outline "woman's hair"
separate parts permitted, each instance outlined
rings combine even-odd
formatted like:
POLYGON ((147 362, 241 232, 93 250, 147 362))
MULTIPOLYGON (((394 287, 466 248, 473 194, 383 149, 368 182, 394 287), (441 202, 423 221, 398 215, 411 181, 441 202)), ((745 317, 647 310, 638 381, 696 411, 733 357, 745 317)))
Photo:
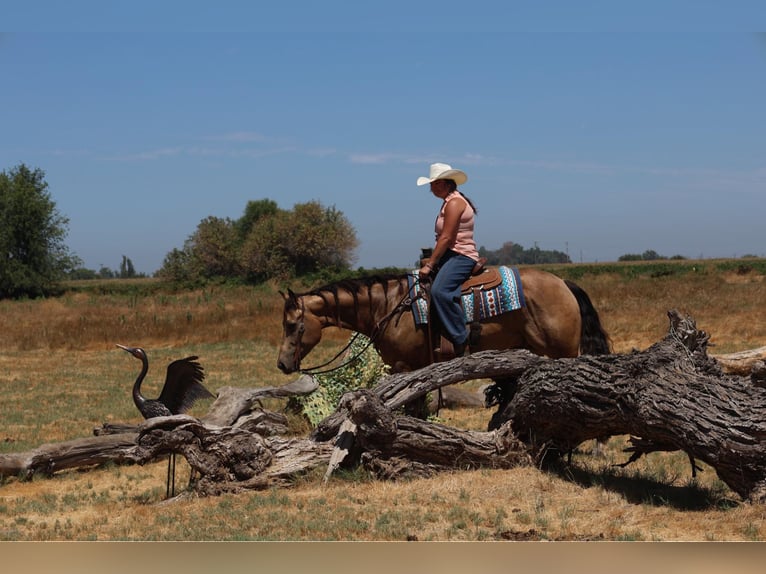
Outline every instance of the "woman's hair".
MULTIPOLYGON (((473 210, 474 214, 478 214, 478 210, 470 199, 462 192, 460 192, 461 196, 466 200, 473 210)), ((449 179, 445 179, 449 186, 450 192, 457 190, 457 184, 455 180, 449 179)))

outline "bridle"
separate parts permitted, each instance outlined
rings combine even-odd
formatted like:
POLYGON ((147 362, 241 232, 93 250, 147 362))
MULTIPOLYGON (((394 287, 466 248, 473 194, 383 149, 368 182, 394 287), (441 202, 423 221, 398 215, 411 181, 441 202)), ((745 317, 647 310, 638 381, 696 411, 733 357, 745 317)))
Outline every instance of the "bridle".
MULTIPOLYGON (((402 313, 411 308, 412 303, 417 299, 423 297, 422 291, 413 297, 414 286, 410 286, 402 299, 385 316, 378 320, 373 328, 367 344, 352 357, 346 360, 336 367, 320 370, 331 364, 344 354, 362 333, 356 332, 346 345, 333 357, 324 363, 311 367, 296 370, 301 373, 310 375, 325 374, 339 370, 359 360, 361 356, 371 345, 375 344, 384 333, 394 316, 399 315, 399 319, 402 313)), ((297 335, 293 357, 294 365, 301 365, 302 338, 305 332, 305 305, 302 297, 295 296, 299 306, 299 321, 297 321, 297 335)))

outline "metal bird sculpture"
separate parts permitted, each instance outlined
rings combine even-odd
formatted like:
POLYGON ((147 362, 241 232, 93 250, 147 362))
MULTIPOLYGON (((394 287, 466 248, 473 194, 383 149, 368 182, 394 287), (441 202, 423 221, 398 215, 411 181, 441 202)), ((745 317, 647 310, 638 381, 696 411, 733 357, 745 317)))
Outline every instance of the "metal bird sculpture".
MULTIPOLYGON (((144 349, 137 347, 129 347, 117 344, 117 346, 142 361, 142 368, 133 386, 132 393, 134 403, 145 419, 181 414, 189 410, 197 400, 214 397, 202 384, 205 377, 202 366, 197 362, 198 356, 192 356, 174 361, 168 365, 165 382, 158 399, 150 399, 143 396, 141 392, 141 385, 148 372, 148 358, 144 349)), ((169 457, 166 494, 169 498, 175 494, 175 452, 169 457)))

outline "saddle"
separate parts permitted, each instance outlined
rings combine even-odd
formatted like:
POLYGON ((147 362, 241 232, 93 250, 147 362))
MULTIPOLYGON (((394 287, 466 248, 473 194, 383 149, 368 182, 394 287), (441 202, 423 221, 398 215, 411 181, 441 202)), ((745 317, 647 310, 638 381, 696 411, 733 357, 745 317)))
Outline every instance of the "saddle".
MULTIPOLYGON (((465 295, 470 293, 477 289, 481 290, 494 288, 501 284, 502 280, 502 276, 497 268, 485 268, 487 257, 481 257, 476 263, 471 272, 471 276, 461 285, 461 294, 465 295)), ((425 265, 428 259, 421 259, 421 266, 425 265)))
POLYGON ((477 263, 471 276, 461 285, 461 294, 468 294, 477 290, 491 289, 496 287, 502 283, 502 276, 497 268, 484 268, 485 257, 477 263), (477 273, 476 267, 480 267, 477 273))

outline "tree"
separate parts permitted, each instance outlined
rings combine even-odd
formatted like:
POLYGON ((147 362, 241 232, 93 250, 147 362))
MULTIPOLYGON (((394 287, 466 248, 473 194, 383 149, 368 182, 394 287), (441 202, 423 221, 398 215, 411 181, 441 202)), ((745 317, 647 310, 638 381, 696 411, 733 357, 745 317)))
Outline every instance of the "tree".
POLYGON ((656 251, 652 250, 646 250, 642 255, 642 259, 646 261, 653 261, 662 259, 666 259, 666 258, 658 254, 656 251))
POLYGON ((243 216, 234 223, 234 225, 239 235, 242 240, 246 239, 255 224, 264 217, 273 217, 280 211, 275 201, 268 199, 253 201, 248 201, 243 216))
POLYGON ((179 284, 187 284, 195 282, 198 278, 193 276, 191 266, 191 257, 189 245, 189 240, 187 240, 183 249, 174 248, 165 256, 162 267, 157 271, 157 276, 166 280, 179 284))
POLYGON ((479 255, 487 258, 487 265, 508 265, 531 264, 571 263, 569 256, 565 253, 555 250, 541 250, 535 242, 534 247, 525 250, 523 246, 509 242, 505 242, 499 250, 488 250, 483 246, 479 248, 479 255))
POLYGON ((248 201, 244 216, 235 222, 227 218, 209 217, 201 221, 194 234, 187 239, 182 250, 175 249, 167 255, 158 276, 177 282, 195 283, 218 277, 242 279, 255 282, 271 279, 283 279, 324 271, 336 272, 348 270, 352 262, 353 253, 358 244, 354 228, 341 212, 333 206, 328 208, 316 201, 295 205, 292 211, 279 209, 272 200, 248 201))
POLYGON ((67 273, 82 264, 78 257, 70 253, 64 242, 68 229, 69 220, 60 214, 49 194, 43 171, 21 164, 9 171, 0 173, 0 297, 34 297, 52 293, 67 273))
POLYGON ((157 275, 172 282, 191 284, 218 277, 238 278, 243 274, 239 262, 239 247, 241 242, 238 238, 234 223, 230 219, 210 216, 204 219, 199 223, 196 231, 185 241, 183 249, 174 249, 167 254, 157 275))
POLYGON ((190 240, 190 252, 192 264, 196 275, 206 278, 221 277, 238 277, 242 275, 238 259, 239 242, 235 226, 231 219, 210 216, 201 221, 195 233, 190 240))
POLYGON ((621 255, 617 260, 621 262, 636 261, 654 261, 671 259, 674 260, 682 260, 686 258, 680 255, 675 255, 669 258, 660 254, 653 250, 647 250, 642 254, 627 254, 621 255))
POLYGON ((314 273, 321 270, 338 271, 348 269, 352 263, 353 252, 358 244, 354 228, 341 212, 334 207, 325 208, 318 200, 296 205, 292 211, 280 211, 273 216, 260 219, 253 227, 242 248, 242 266, 251 279, 277 278, 282 279, 314 273))
POLYGON ((124 255, 123 255, 121 264, 120 269, 119 277, 124 279, 125 278, 132 278, 136 277, 136 274, 133 263, 131 259, 124 255))

